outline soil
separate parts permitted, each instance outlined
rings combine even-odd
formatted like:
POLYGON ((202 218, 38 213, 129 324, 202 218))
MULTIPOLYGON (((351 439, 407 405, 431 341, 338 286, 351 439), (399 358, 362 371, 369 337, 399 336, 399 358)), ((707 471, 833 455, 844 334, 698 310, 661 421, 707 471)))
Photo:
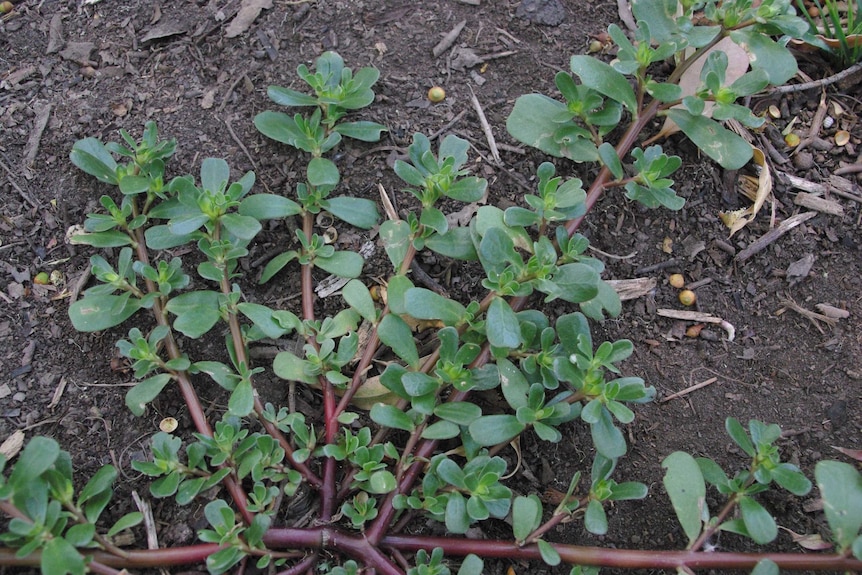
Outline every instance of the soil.
MULTIPOLYGON (((271 84, 302 89, 294 70, 327 50, 337 50, 351 68, 373 65, 380 70, 376 102, 362 114, 390 128, 379 144, 344 142, 338 153, 343 193, 375 198, 379 182, 390 192, 401 187, 391 168, 391 151, 408 144, 413 133, 456 133, 472 142, 473 171, 489 179, 489 204, 518 205, 539 163, 550 158, 520 146, 505 132, 505 120, 519 94, 534 92, 555 94, 553 75, 618 18, 616 3, 605 0, 579 2, 430 0, 422 3, 357 0, 326 0, 298 5, 278 0, 237 37, 227 38, 224 30, 239 5, 236 0, 141 2, 28 0, 16 3, 14 16, 0 24, 0 240, 0 439, 17 430, 54 437, 71 453, 76 472, 84 479, 105 463, 114 463, 122 474, 112 513, 132 511, 131 491, 147 496, 147 483, 130 467, 130 460, 147 457, 147 441, 165 415, 180 419, 180 433, 187 437, 192 427, 177 395, 162 396, 142 419, 131 416, 122 399, 132 378, 113 346, 130 326, 96 334, 76 333, 66 316, 70 292, 86 268, 92 250, 65 242, 67 227, 81 223, 107 189, 73 167, 67 157, 74 141, 87 136, 116 141, 121 127, 138 137, 145 122, 156 120, 161 134, 178 139, 179 150, 169 165, 170 174, 196 173, 203 157, 225 157, 236 174, 254 169, 258 179, 255 190, 289 193, 304 162, 294 151, 264 138, 251 124, 255 113, 276 107, 265 95, 271 84), (454 49, 489 57, 484 64, 464 67, 450 50, 435 59, 432 47, 461 20, 467 21, 454 49), (473 89, 502 148, 500 165, 494 164, 469 95, 473 89), (433 84, 446 88, 446 100, 432 106, 425 95, 433 84), (58 285, 37 285, 33 280, 39 272, 58 272, 58 285)), ((631 447, 615 478, 642 481, 651 488, 647 499, 610 508, 610 530, 605 537, 590 536, 578 521, 559 527, 552 540, 617 547, 682 548, 686 543, 661 486, 661 460, 676 449, 713 458, 732 473, 746 463, 723 430, 726 416, 782 424, 781 452, 812 477, 814 463, 823 458, 846 459, 835 447, 862 447, 862 263, 860 256, 860 202, 846 195, 826 194, 843 213, 818 213, 744 262, 735 257, 778 223, 807 209, 794 204, 797 191, 776 175, 774 195, 753 222, 730 238, 718 212, 749 204, 735 190, 738 174, 727 174, 678 135, 664 145, 684 159, 675 188, 688 202, 680 212, 641 209, 617 193, 606 193, 581 230, 607 265, 606 279, 655 278, 657 287, 624 305, 622 315, 595 327, 594 340, 629 338, 636 350, 622 368, 656 386, 660 400, 636 408, 636 420, 625 430, 631 447), (682 309, 668 275, 680 272, 697 293, 696 310, 722 318, 736 327, 733 341, 716 325, 707 324, 696 338, 684 334, 691 324, 658 315, 658 308, 682 309), (850 314, 838 320, 815 320, 793 310, 790 301, 809 312, 826 303, 850 314), (669 395, 708 380, 710 384, 671 400, 669 395)), ((777 153, 790 159, 771 168, 817 183, 827 183, 836 168, 856 162, 860 139, 858 83, 826 87, 824 98, 831 116, 839 103, 844 112, 815 145, 794 156, 777 138, 777 153), (829 143, 839 127, 851 132, 850 144, 840 148, 829 143)), ((590 472, 590 439, 583 426, 574 426, 558 445, 526 440, 519 489, 564 491, 574 471, 590 472)), ((827 533, 814 493, 801 499, 777 490, 761 498, 781 526, 800 534, 827 533)), ((804 137, 820 101, 820 90, 754 98, 750 106, 761 112, 774 103, 782 114, 771 122, 781 131, 793 117, 804 137)), ((201 506, 176 509, 172 501, 153 501, 162 545, 188 544, 201 524, 201 506)), ((297 307, 298 278, 284 272, 276 283, 259 288, 242 286, 253 301, 297 307)), ((248 272, 258 275, 260 258, 278 247, 286 228, 280 223, 267 228, 252 248, 248 272)), ((468 266, 453 265, 447 287, 465 301, 481 293, 468 266)), ((816 79, 832 73, 824 59, 800 55, 802 68, 816 79)), ((560 173, 590 181, 595 169, 556 160, 560 173)), ((719 549, 750 549, 739 537, 725 535, 713 542, 719 549)), ((784 530, 770 549, 800 551, 784 530)), ((218 391, 199 386, 204 404, 225 399, 218 391)), ((443 261, 421 260, 426 272, 444 275, 443 261)), ((341 242, 366 240, 365 234, 341 228, 341 242)), ((860 197, 858 180, 850 173, 845 191, 860 197)), ((367 274, 385 273, 383 257, 370 263, 367 274)), ((554 303, 547 313, 565 313, 570 308, 554 303)), ((494 563, 487 572, 502 572, 510 565, 494 563)), ((522 565, 513 565, 517 573, 541 572, 522 565)), ((318 313, 338 303, 318 302, 318 313)), ((135 532, 137 546, 145 545, 142 532, 135 532)))

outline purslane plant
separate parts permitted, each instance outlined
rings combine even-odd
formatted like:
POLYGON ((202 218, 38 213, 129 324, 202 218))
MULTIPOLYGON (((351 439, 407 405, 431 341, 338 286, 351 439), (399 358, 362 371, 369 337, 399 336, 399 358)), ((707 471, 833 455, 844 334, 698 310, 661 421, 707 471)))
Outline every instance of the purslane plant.
POLYGON ((572 564, 571 573, 595 573, 594 567, 708 568, 849 570, 862 568, 862 478, 852 466, 825 460, 814 470, 837 552, 822 555, 706 553, 709 538, 719 529, 766 543, 775 537, 775 521, 756 496, 774 483, 798 495, 812 486, 777 450, 778 427, 752 420, 749 434, 732 418, 726 430, 752 461, 731 478, 713 462, 679 452, 667 456, 665 488, 690 544, 681 552, 590 548, 553 543, 545 536, 559 524, 579 518, 593 534, 608 531, 607 503, 646 497, 646 485, 613 477, 628 447, 620 427, 634 419, 633 407, 656 393, 639 378, 621 376, 619 365, 634 349, 629 341, 593 343, 589 320, 620 314, 619 297, 601 278, 602 263, 586 255, 589 241, 575 231, 603 190, 618 186, 647 206, 681 207, 669 177, 681 162, 656 146, 632 151, 636 137, 659 111, 669 114, 704 152, 727 166, 743 163, 747 152, 714 120, 700 114, 708 100, 719 114, 757 124, 735 105, 736 97, 786 79, 787 65, 724 84, 723 59, 705 52, 725 34, 786 65, 781 46, 764 33, 795 31, 799 22, 786 2, 705 4, 708 27, 692 21, 693 4, 666 1, 634 3, 641 26, 633 44, 610 29, 621 48, 616 68, 585 56, 572 58, 572 72, 556 78, 566 103, 533 94, 518 100, 508 124, 514 136, 555 155, 605 165, 587 191, 578 179, 562 180, 551 163, 539 165, 536 192, 515 208, 480 207, 469 225, 455 227, 445 218, 441 201, 475 202, 484 196, 488 182, 469 173, 466 141, 450 135, 436 145, 419 133, 395 168, 419 214, 381 222, 373 201, 334 195, 341 178, 336 164, 327 157, 344 136, 372 142, 380 136, 382 125, 341 120, 373 102, 374 69, 352 72, 335 53, 321 55, 312 74, 304 65, 297 71, 315 95, 271 87, 268 94, 281 105, 311 108, 309 115, 264 112, 254 119, 262 134, 310 154, 304 182, 296 184, 295 198, 253 193, 254 173, 233 182, 223 159, 204 159, 199 182, 189 175, 165 181, 165 163, 176 143, 158 140, 155 124, 148 124, 139 143, 122 132, 126 146, 81 139, 71 151, 72 163, 120 191, 120 200, 102 198, 103 213, 89 215, 75 242, 120 249, 113 263, 96 254, 90 262, 98 283, 69 308, 74 326, 82 331, 110 330, 146 308, 155 320, 155 327, 139 321, 117 345, 140 381, 125 395, 128 408, 141 415, 168 385, 177 384, 196 428, 190 438, 157 433, 151 443, 152 460, 134 466, 153 480, 150 494, 188 504, 219 484, 226 488, 203 508, 210 527, 199 531, 200 545, 148 551, 119 549, 112 538, 142 520, 133 513, 106 527, 97 522, 110 499, 116 470, 106 466, 76 493, 69 456, 52 439, 32 439, 0 488, 0 507, 13 518, 0 540, 10 547, 0 564, 38 564, 47 575, 204 562, 213 575, 253 562, 292 573, 356 574, 361 567, 385 574, 445 574, 459 557, 458 575, 480 574, 488 557, 572 564), (556 442, 577 421, 590 426, 593 465, 576 473, 564 498, 551 510, 534 494, 516 495, 506 483, 512 469, 500 451, 526 432, 539 441, 556 442), (303 301, 298 313, 253 302, 242 290, 248 279, 238 264, 263 228, 260 221, 298 217, 297 247, 273 258, 260 279, 271 281, 299 267, 303 301), (323 211, 364 230, 379 224, 380 241, 392 266, 382 298, 361 279, 363 257, 336 248, 315 231, 315 215, 323 211), (474 263, 488 292, 480 301, 459 302, 420 284, 408 273, 417 253, 424 249, 474 263), (255 379, 268 368, 287 382, 313 386, 320 393, 320 418, 261 399, 255 379), (678 73, 662 83, 648 76, 651 63, 677 56, 682 70, 698 57, 708 57, 702 90, 685 98, 674 88, 678 73), (313 268, 343 276, 343 310, 326 317, 315 317, 313 268), (222 324, 228 329, 222 357, 193 358, 180 348, 177 335, 201 339, 222 324), (300 488, 316 492, 315 522, 287 527, 279 502, 300 496, 300 488), (252 364, 250 348, 262 339, 298 338, 303 349, 279 352, 271 366, 252 364), (509 540, 470 540, 461 536, 475 523, 509 516, 513 527, 509 540), (195 389, 213 382, 228 393, 225 410, 210 420, 200 404, 195 389), (452 538, 403 534, 413 517, 441 521, 452 538), (191 242, 198 250, 194 274, 164 251, 191 242), (554 319, 529 304, 536 299, 565 301, 568 308, 554 319), (385 391, 365 414, 353 403, 368 387, 385 391), (704 499, 708 482, 727 502, 713 518, 704 499), (605 139, 625 117, 632 122, 615 149, 605 139), (479 392, 500 394, 502 401, 492 408, 475 399, 479 392), (427 346, 413 330, 418 324, 435 335, 427 346))

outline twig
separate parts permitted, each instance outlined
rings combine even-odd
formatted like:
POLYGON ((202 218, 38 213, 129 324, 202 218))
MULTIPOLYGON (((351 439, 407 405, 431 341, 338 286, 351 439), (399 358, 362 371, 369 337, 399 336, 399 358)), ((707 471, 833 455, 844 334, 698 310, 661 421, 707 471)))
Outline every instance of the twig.
POLYGON ((785 220, 775 228, 771 230, 753 242, 743 250, 739 252, 735 258, 736 262, 743 262, 752 256, 766 248, 769 245, 800 224, 816 216, 818 212, 805 212, 790 217, 785 220))
POLYGON ((660 400, 660 403, 662 403, 681 397, 699 389, 715 383, 718 379, 717 377, 712 377, 702 382, 695 384, 684 389, 680 391, 674 393, 660 400))
POLYGON ((33 176, 30 170, 30 166, 34 163, 40 144, 43 133, 47 125, 53 106, 54 105, 50 104, 38 105, 34 106, 36 117, 27 143, 26 150, 23 157, 24 170, 24 174, 27 179, 32 179, 33 176))
POLYGON ((476 112, 482 128, 488 142, 492 157, 497 165, 500 165, 501 160, 493 133, 482 108, 471 86, 468 85, 471 95, 471 101, 476 112))
POLYGON ((466 24, 467 20, 462 20, 448 33, 443 38, 438 44, 433 47, 432 53, 435 58, 439 57, 443 53, 451 47, 457 39, 466 24))
POLYGON ((589 245, 589 250, 593 252, 612 259, 619 260, 624 260, 634 258, 637 254, 637 250, 627 255, 623 256, 611 254, 603 251, 599 249, 589 245))
POLYGON ((659 309, 655 311, 658 316, 665 317, 672 319, 687 321, 701 322, 719 325, 727 334, 727 340, 732 342, 735 338, 735 327, 727 321, 721 318, 706 313, 686 310, 664 309, 659 309))
POLYGON ((225 124, 231 137, 240 148, 246 156, 250 162, 256 173, 258 170, 256 163, 250 154, 248 150, 241 140, 237 136, 233 129, 229 119, 225 118, 223 121, 225 124))
POLYGON ((814 81, 793 85, 787 85, 774 88, 765 92, 765 94, 788 93, 803 91, 826 86, 840 81, 862 70, 862 61, 834 75, 814 81))
MULTIPOLYGON (((805 317, 810 321, 821 334, 825 333, 818 322, 821 321, 832 327, 836 325, 838 320, 834 318, 808 310, 798 305, 793 299, 788 296, 784 296, 780 301, 780 304, 786 308, 796 312, 805 317)), ((778 315, 783 312, 783 310, 779 310, 778 315)))
POLYGON ((429 136, 429 140, 433 141, 445 132, 449 130, 452 126, 462 119, 466 114, 466 110, 463 110, 445 125, 441 128, 429 136))
POLYGON ((10 170, 7 165, 0 160, 0 166, 6 171, 8 176, 7 178, 9 182, 22 198, 29 203, 32 207, 36 209, 40 209, 40 205, 33 200, 22 188, 18 186, 14 179, 14 173, 10 170))
POLYGON ((791 155, 796 155, 808 146, 819 137, 820 130, 827 113, 826 94, 825 90, 822 90, 818 107, 810 124, 808 133, 804 139, 795 147, 791 155))
POLYGON ((851 165, 844 166, 833 171, 833 174, 838 175, 852 174, 862 172, 862 163, 849 164, 851 165))
POLYGON ((148 549, 159 549, 159 544, 151 507, 148 502, 147 502, 141 498, 137 491, 132 491, 132 497, 143 517, 143 521, 147 538, 147 545, 148 549))

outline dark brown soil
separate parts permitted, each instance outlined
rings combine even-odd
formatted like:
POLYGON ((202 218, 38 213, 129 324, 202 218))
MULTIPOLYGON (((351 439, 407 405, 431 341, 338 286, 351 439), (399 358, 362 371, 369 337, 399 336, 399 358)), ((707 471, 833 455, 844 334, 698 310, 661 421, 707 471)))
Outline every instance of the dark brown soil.
MULTIPOLYGON (((67 159, 73 142, 87 136, 116 141, 121 127, 138 137, 145 121, 156 120, 161 133, 180 142, 169 174, 196 173, 205 156, 225 157, 235 173, 256 170, 259 190, 288 193, 303 162, 294 151, 264 138, 251 124, 255 113, 276 107, 265 97, 268 84, 301 88, 294 71, 326 50, 337 50, 350 67, 376 66, 381 72, 376 101, 363 115, 390 128, 380 144, 343 143, 338 155, 345 193, 375 198, 378 181, 391 191, 401 187, 388 164, 391 149, 408 144, 414 132, 434 133, 444 128, 473 142, 474 171, 490 180, 490 204, 517 205, 538 164, 549 159, 531 150, 502 149, 503 168, 490 163, 486 140, 469 99, 474 90, 500 143, 517 146, 504 129, 516 96, 531 92, 554 94, 553 75, 618 17, 615 1, 562 2, 564 20, 556 26, 539 25, 517 16, 519 1, 486 0, 478 7, 454 0, 415 2, 327 0, 296 6, 278 0, 240 36, 226 39, 224 29, 238 1, 113 2, 30 0, 16 3, 16 16, 0 25, 0 204, 0 440, 16 430, 55 437, 72 455, 76 471, 83 477, 111 462, 122 472, 114 513, 132 510, 131 490, 148 497, 147 485, 130 466, 131 459, 147 457, 147 441, 165 415, 177 417, 186 436, 191 428, 178 396, 160 398, 143 418, 132 417, 122 400, 131 378, 112 346, 131 326, 98 334, 77 334, 67 318, 69 296, 93 251, 65 243, 66 228, 81 222, 108 190, 74 168, 67 159), (449 52, 434 59, 431 48, 462 19, 467 23, 455 46, 483 55, 512 51, 481 66, 461 68, 449 52), (60 272, 58 286, 35 286, 32 279, 41 272, 60 272), (424 95, 433 84, 446 88, 445 102, 431 106, 424 95), (48 117, 44 133, 34 138, 40 113, 48 117)), ((624 305, 622 315, 595 328, 595 340, 629 338, 636 350, 623 369, 657 387, 660 401, 638 407, 636 420, 626 429, 631 448, 615 477, 647 483, 651 493, 645 501, 622 503, 611 510, 608 536, 591 537, 577 521, 555 531, 553 540, 618 547, 682 548, 686 543, 661 486, 661 459, 676 450, 712 457, 731 473, 746 463, 723 430, 726 416, 779 423, 785 431, 780 450, 811 477, 814 463, 823 458, 847 459, 833 447, 861 448, 862 437, 862 259, 860 255, 860 202, 841 196, 828 196, 843 208, 843 215, 818 214, 743 263, 733 257, 777 223, 805 209, 793 204, 797 192, 777 177, 774 195, 754 222, 730 239, 718 212, 749 202, 732 191, 736 178, 697 154, 693 146, 674 135, 665 145, 684 159, 675 188, 688 202, 682 211, 645 210, 613 192, 603 198, 582 229, 607 265, 607 279, 656 278, 656 289, 624 305), (682 308, 666 278, 676 271, 697 286, 697 310, 723 318, 736 327, 732 343, 718 326, 708 324, 696 339, 685 335, 687 324, 658 316, 657 308, 682 308), (823 302, 850 313, 833 324, 808 319, 787 305, 791 300, 808 311, 823 302), (665 403, 661 398, 710 378, 713 383, 665 403), (794 263, 805 257, 813 261, 809 268, 794 263)), ((851 131, 851 143, 843 148, 809 149, 777 169, 814 182, 827 182, 835 168, 855 161, 861 134, 857 85, 829 86, 825 101, 842 105, 845 114, 821 136, 829 143, 837 127, 851 131)), ((575 471, 590 472, 590 435, 579 425, 560 444, 523 443, 524 466, 537 481, 519 478, 519 489, 564 489, 575 471)), ((818 495, 799 498, 777 491, 762 498, 781 525, 797 533, 825 533, 822 513, 803 511, 818 495)), ((201 506, 175 510, 172 502, 153 501, 162 545, 190 544, 201 525, 201 506)), ((759 111, 774 103, 785 113, 774 122, 779 131, 795 116, 799 132, 806 133, 821 96, 816 90, 751 101, 759 111)), ((259 289, 244 286, 252 300, 295 307, 298 279, 282 273, 279 283, 259 289)), ((481 293, 468 269, 455 264, 448 287, 465 300, 481 293)), ((286 229, 280 224, 265 232, 253 249, 251 262, 278 246, 286 229)), ((594 170, 558 160, 559 171, 590 181, 594 170)), ((725 535, 715 542, 721 549, 749 549, 737 536, 725 535)), ((827 74, 822 60, 808 59, 801 66, 816 78, 827 74)), ((782 531, 772 549, 797 551, 789 534, 782 531)), ((224 399, 201 383, 199 391, 205 403, 224 399)), ((421 261, 431 274, 444 271, 439 262, 421 261)), ((860 197, 857 179, 849 174, 850 192, 860 197)), ((343 238, 366 239, 345 228, 343 238)), ((516 564, 516 573, 539 572, 516 564)))

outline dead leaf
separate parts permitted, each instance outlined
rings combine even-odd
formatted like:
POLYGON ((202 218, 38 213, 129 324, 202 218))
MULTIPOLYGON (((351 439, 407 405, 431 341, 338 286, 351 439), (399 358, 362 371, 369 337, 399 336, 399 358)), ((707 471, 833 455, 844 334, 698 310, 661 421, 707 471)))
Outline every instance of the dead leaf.
POLYGON ((760 168, 760 172, 756 180, 749 176, 742 176, 744 182, 750 185, 741 185, 743 193, 755 202, 748 208, 726 212, 720 212, 719 215, 722 221, 730 230, 729 236, 733 236, 738 231, 744 227, 754 219, 772 192, 773 186, 773 179, 770 168, 766 162, 764 152, 757 147, 753 147, 753 161, 760 168))
POLYGON ((799 534, 789 529, 782 526, 778 527, 790 534, 794 542, 805 549, 812 550, 823 550, 830 549, 833 547, 831 543, 824 541, 819 534, 799 534))
POLYGON ((831 446, 836 450, 849 457, 858 461, 862 461, 862 449, 851 449, 835 446, 831 446))
POLYGON ((214 104, 214 100, 217 89, 216 87, 208 89, 203 95, 200 106, 204 109, 210 109, 214 104))
POLYGON ((239 11, 234 19, 225 30, 225 37, 230 38, 238 36, 248 30, 250 26, 257 18, 263 9, 268 9, 272 7, 272 0, 243 0, 242 4, 239 11))

